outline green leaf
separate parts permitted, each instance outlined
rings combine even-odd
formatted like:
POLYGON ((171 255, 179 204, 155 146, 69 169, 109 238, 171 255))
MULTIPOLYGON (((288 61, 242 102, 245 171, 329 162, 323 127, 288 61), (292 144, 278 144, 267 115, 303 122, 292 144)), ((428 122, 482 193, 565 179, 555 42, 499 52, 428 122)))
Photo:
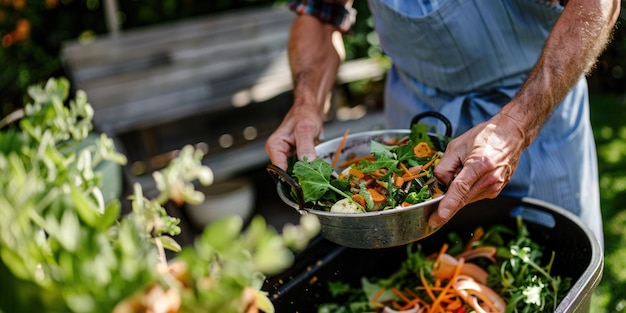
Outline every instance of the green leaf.
POLYGON ((428 143, 429 147, 432 149, 434 148, 433 144, 428 133, 429 127, 431 127, 427 124, 423 124, 419 123, 417 124, 413 124, 411 128, 410 139, 414 144, 416 144, 420 142, 424 142, 428 143))
POLYGON ((182 248, 181 247, 174 239, 168 236, 160 236, 155 238, 155 240, 160 240, 163 247, 165 249, 175 252, 180 252, 182 248))
POLYGON ((392 153, 393 146, 391 146, 385 145, 376 141, 372 140, 370 144, 370 152, 378 158, 384 157, 389 158, 393 158, 394 156, 393 151, 392 153))
POLYGON ((253 256, 253 260, 256 267, 262 272, 269 275, 276 274, 281 271, 290 266, 293 262, 294 257, 290 250, 285 247, 282 240, 279 236, 272 236, 271 234, 264 237, 259 243, 253 256))
POLYGON ((398 160, 383 157, 372 162, 369 162, 366 167, 363 168, 363 173, 364 173, 368 174, 380 169, 389 169, 393 171, 393 170, 397 168, 398 164, 398 160))
POLYGON ((231 215, 219 219, 213 222, 204 229, 202 236, 202 242, 218 249, 224 249, 234 241, 239 235, 243 226, 243 221, 241 217, 237 215, 231 215))
POLYGON ((88 226, 92 227, 96 227, 100 221, 100 215, 95 209, 97 207, 93 201, 85 194, 78 190, 78 188, 73 185, 70 185, 70 195, 76 210, 80 217, 88 226))
POLYGON ((113 201, 106 206, 104 212, 100 217, 99 224, 98 222, 97 229, 100 231, 106 230, 113 225, 115 221, 119 218, 121 209, 121 204, 117 201, 113 201))
POLYGON ((77 248, 81 238, 79 221, 74 211, 70 210, 65 210, 60 221, 58 225, 59 227, 56 231, 56 236, 60 243, 70 252, 74 252, 77 248))
POLYGON ((332 165, 321 159, 316 159, 309 163, 306 159, 295 164, 294 165, 293 174, 297 177, 304 193, 304 201, 307 202, 318 200, 325 194, 329 187, 330 183, 330 177, 332 173, 332 165))
POLYGON ((267 313, 274 313, 275 309, 273 304, 266 294, 257 290, 256 291, 256 304, 259 310, 260 309, 262 312, 267 313))
POLYGON ((427 186, 423 186, 420 190, 419 192, 412 192, 407 195, 405 201, 409 203, 414 204, 420 203, 430 199, 430 194, 427 186))
POLYGON ((18 255, 16 251, 4 247, 0 247, 0 258, 3 264, 8 267, 12 274, 19 278, 23 280, 30 280, 33 276, 34 269, 28 269, 25 264, 22 258, 18 255))

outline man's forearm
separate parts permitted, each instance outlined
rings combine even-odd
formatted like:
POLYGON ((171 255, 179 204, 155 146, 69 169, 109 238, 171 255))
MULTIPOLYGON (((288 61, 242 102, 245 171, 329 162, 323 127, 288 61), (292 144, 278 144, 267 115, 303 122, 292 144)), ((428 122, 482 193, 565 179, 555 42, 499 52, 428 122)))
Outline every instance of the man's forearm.
POLYGON ((317 105, 318 113, 322 113, 324 103, 335 81, 338 68, 343 58, 343 46, 341 42, 341 35, 334 26, 320 22, 317 18, 305 15, 301 15, 296 18, 291 30, 291 36, 288 47, 289 53, 289 60, 293 78, 294 87, 295 105, 304 104, 309 105, 312 101, 317 105))
POLYGON ((540 57, 525 83, 511 103, 503 108, 501 113, 516 121, 527 134, 526 145, 530 144, 554 109, 582 76, 588 73, 609 41, 613 27, 619 14, 620 0, 570 0, 553 29, 548 39, 540 57))

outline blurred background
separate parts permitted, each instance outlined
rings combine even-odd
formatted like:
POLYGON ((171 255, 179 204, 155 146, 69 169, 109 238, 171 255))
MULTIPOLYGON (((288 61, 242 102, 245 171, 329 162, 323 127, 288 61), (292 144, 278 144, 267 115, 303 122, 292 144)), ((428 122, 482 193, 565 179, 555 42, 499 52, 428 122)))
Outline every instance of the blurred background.
MULTIPOLYGON (((140 182, 150 191, 150 172, 163 167, 184 144, 192 144, 206 151, 205 163, 216 172, 216 185, 205 191, 209 200, 200 208, 171 208, 172 215, 181 217, 184 231, 180 240, 184 243, 192 239, 194 233, 218 214, 209 204, 240 208, 237 212, 247 218, 253 214, 262 214, 276 227, 297 220, 299 214, 281 203, 265 170, 268 160, 263 147, 265 139, 278 124, 291 103, 290 78, 285 58, 285 45, 292 14, 284 9, 285 1, 267 0, 82 0, 0 0, 0 120, 24 107, 27 86, 44 82, 50 77, 69 77, 74 88, 85 90, 96 111, 95 131, 108 133, 115 138, 118 148, 128 156, 130 163, 122 169, 108 170, 109 197, 125 197, 129 183, 140 182), (207 215, 195 210, 214 210, 207 215)), ((592 297, 592 312, 626 312, 626 202, 626 36, 623 26, 626 15, 623 11, 612 42, 601 56, 595 69, 588 77, 590 87, 592 116, 598 150, 602 203, 605 227, 605 267, 602 281, 592 297)), ((381 93, 387 62, 378 47, 366 1, 356 1, 357 22, 351 33, 344 37, 348 62, 342 67, 334 92, 328 104, 326 138, 338 137, 349 127, 352 132, 380 127, 381 93)))

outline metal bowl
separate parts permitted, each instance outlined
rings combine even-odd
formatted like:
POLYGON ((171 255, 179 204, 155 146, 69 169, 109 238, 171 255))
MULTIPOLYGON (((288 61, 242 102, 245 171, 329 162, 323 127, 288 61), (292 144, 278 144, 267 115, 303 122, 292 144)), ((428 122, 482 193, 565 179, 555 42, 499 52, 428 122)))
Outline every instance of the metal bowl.
MULTIPOLYGON (((281 200, 302 214, 313 214, 319 218, 321 226, 321 235, 330 241, 347 247, 369 249, 385 248, 402 245, 419 240, 435 232, 439 228, 432 228, 428 226, 428 218, 436 210, 441 197, 403 208, 397 208, 381 211, 361 213, 334 213, 307 207, 303 200, 302 191, 298 183, 283 170, 270 163, 266 169, 277 181, 277 191, 281 200), (294 193, 296 199, 291 198, 294 193)), ((372 140, 382 142, 387 139, 400 138, 409 135, 411 130, 397 129, 355 133, 348 136, 337 164, 358 156, 370 154, 370 145, 372 140)), ((315 146, 318 157, 331 163, 342 138, 337 138, 315 146)), ((449 130, 446 137, 430 134, 431 139, 440 151, 445 150, 445 138, 449 138, 449 130)))

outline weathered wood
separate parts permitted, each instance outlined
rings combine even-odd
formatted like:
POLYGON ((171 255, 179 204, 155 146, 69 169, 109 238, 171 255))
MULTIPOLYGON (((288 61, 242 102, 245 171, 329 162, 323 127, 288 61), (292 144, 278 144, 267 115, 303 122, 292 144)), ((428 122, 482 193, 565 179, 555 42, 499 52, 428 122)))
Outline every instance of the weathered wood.
MULTIPOLYGON (((142 182, 147 193, 151 192, 148 181, 152 170, 160 168, 185 144, 204 145, 209 150, 203 162, 212 167, 218 179, 223 179, 267 162, 264 143, 268 136, 279 124, 291 104, 292 81, 286 51, 290 27, 295 15, 284 8, 267 7, 250 9, 214 16, 123 32, 115 36, 104 36, 88 44, 69 42, 64 45, 61 56, 74 88, 85 90, 95 111, 94 123, 96 130, 107 133, 115 138, 132 163, 126 170, 127 180, 142 182), (219 140, 222 135, 233 136, 233 146, 221 146, 219 140), (244 138, 242 133, 247 127, 257 133, 250 138, 244 138), (135 171, 134 165, 143 170, 135 171)), ((340 67, 337 79, 338 85, 364 79, 381 78, 385 71, 378 61, 370 59, 348 61, 340 67)), ((381 120, 378 114, 367 119, 348 123, 351 129, 368 129, 381 120)), ((327 135, 334 134, 333 129, 346 129, 339 123, 326 130, 327 135)))
POLYGON ((115 134, 202 112, 229 108, 232 97, 248 90, 259 89, 256 85, 261 78, 278 74, 281 80, 291 80, 283 74, 287 71, 285 51, 289 27, 295 15, 284 8, 264 8, 236 12, 221 16, 191 20, 173 24, 130 31, 115 37, 104 37, 84 46, 77 42, 67 43, 62 50, 62 58, 75 88, 85 90, 96 112, 94 123, 98 129, 111 134, 115 134))

